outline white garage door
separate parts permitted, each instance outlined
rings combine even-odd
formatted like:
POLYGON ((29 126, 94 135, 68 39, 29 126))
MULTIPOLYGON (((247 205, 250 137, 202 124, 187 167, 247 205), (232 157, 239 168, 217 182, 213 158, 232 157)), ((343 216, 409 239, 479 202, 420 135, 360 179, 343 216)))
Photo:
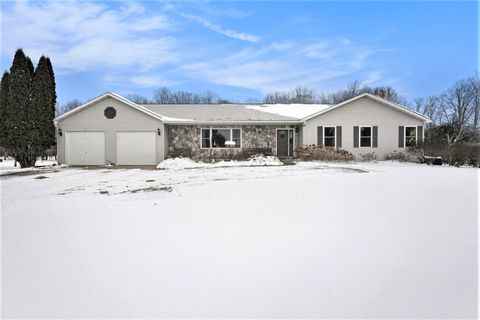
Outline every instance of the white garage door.
POLYGON ((105 165, 105 132, 66 132, 66 163, 70 165, 105 165))
POLYGON ((156 132, 117 132, 117 165, 156 165, 156 132))

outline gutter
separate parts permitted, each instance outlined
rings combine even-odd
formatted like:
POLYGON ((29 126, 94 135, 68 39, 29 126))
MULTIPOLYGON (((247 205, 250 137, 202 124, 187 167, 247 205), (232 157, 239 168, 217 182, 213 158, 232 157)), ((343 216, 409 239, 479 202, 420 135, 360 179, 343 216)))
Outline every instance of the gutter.
POLYGON ((170 125, 201 125, 203 124, 208 125, 213 124, 222 125, 226 125, 237 124, 235 125, 250 124, 254 125, 257 124, 259 125, 264 124, 279 124, 286 125, 284 124, 295 125, 299 125, 303 123, 302 121, 298 120, 279 120, 275 121, 269 120, 260 121, 256 120, 234 121, 235 120, 225 121, 198 121, 195 120, 191 121, 161 121, 165 124, 170 125))

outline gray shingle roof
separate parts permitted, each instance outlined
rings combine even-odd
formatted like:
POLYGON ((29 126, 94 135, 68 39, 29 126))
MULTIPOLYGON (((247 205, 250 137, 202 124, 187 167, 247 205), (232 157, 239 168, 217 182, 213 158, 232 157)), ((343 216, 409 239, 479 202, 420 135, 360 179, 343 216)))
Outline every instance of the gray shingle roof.
POLYGON ((231 121, 237 122, 242 121, 287 121, 296 122, 307 115, 312 114, 323 108, 329 107, 326 105, 258 105, 234 104, 198 104, 194 105, 168 104, 142 104, 142 106, 166 118, 166 121, 179 122, 185 122, 192 121, 199 122, 203 121, 207 122, 214 121, 220 122, 222 121, 226 122, 231 121))

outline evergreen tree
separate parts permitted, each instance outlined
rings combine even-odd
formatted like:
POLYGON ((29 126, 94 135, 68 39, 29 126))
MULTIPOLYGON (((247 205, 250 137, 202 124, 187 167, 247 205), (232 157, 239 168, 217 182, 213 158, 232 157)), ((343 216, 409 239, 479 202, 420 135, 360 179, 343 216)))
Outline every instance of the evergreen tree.
POLYGON ((35 129, 30 132, 34 134, 31 137, 33 144, 38 149, 39 155, 43 155, 46 150, 55 144, 55 129, 53 121, 55 112, 56 95, 55 92, 55 83, 53 78, 53 71, 49 59, 42 56, 35 70, 32 85, 32 102, 31 113, 35 114, 35 119, 31 119, 35 124, 35 129))
POLYGON ((33 73, 32 64, 29 58, 27 58, 21 49, 16 51, 10 71, 10 75, 8 81, 8 90, 4 112, 5 112, 5 136, 3 140, 4 146, 13 157, 19 162, 22 167, 30 166, 34 164, 34 160, 30 159, 30 150, 29 135, 28 131, 31 125, 28 115, 28 111, 30 104, 31 82, 33 73))
POLYGON ((4 141, 6 134, 5 128, 7 115, 6 112, 6 108, 8 100, 9 77, 10 75, 8 71, 5 71, 3 75, 1 80, 0 99, 0 146, 4 146, 4 141))

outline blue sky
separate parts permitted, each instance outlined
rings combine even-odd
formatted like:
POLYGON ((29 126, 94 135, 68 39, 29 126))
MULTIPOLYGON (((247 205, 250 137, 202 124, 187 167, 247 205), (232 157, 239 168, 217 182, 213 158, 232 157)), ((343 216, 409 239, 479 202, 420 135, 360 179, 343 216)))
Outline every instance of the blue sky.
POLYGON ((207 89, 212 89, 231 101, 244 101, 250 98, 261 99, 265 93, 278 90, 288 90, 300 85, 326 92, 344 87, 356 78, 371 86, 384 85, 392 86, 411 101, 416 97, 437 94, 457 80, 474 74, 478 69, 478 5, 477 1, 453 2, 412 1, 332 2, 319 1, 301 2, 196 2, 192 1, 174 2, 105 2, 69 1, 23 2, 2 2, 2 47, 1 66, 3 70, 9 69, 15 49, 21 47, 36 63, 41 54, 51 57, 56 76, 58 101, 62 104, 75 98, 85 101, 107 91, 128 94, 136 93, 151 98, 154 90, 161 86, 198 92, 207 89))

